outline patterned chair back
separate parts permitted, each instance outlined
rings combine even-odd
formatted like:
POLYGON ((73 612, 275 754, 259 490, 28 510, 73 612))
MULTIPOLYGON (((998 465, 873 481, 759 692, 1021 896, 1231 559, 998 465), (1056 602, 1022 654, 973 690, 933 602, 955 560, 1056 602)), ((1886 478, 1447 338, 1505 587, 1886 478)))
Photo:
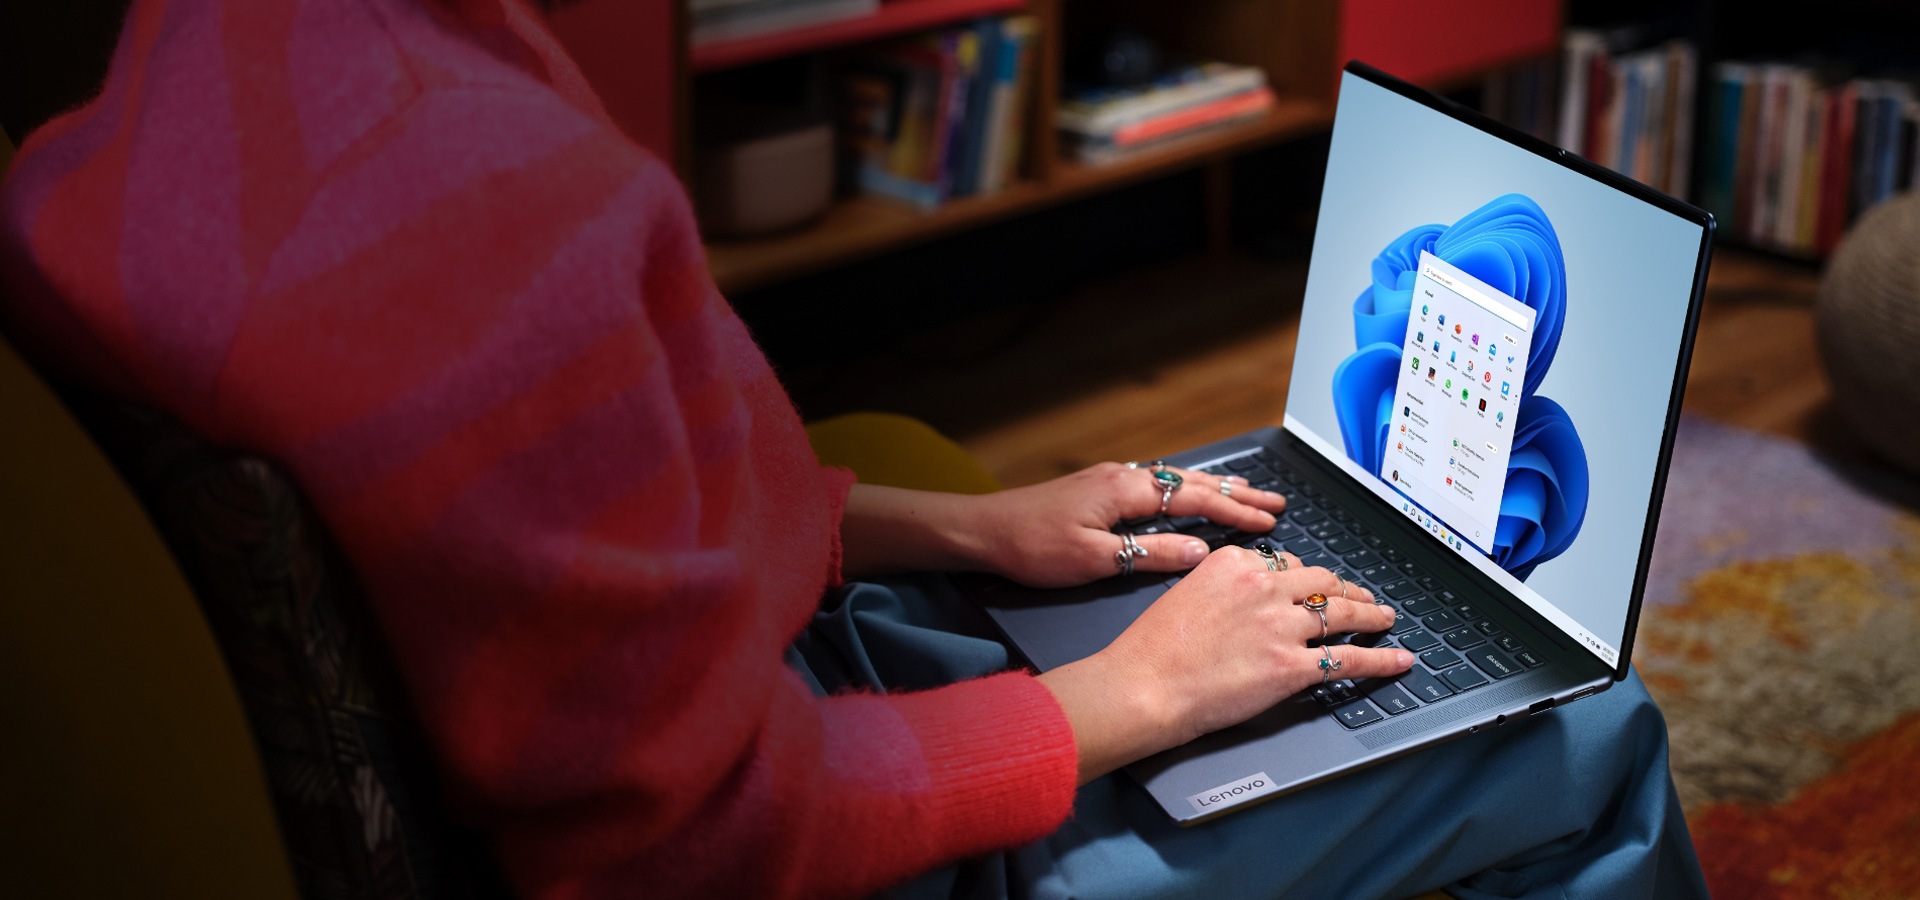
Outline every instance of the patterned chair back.
POLYGON ((505 897, 510 895, 483 838, 449 820, 427 750, 354 574, 297 488, 276 466, 257 458, 221 451, 151 411, 87 397, 68 396, 68 403, 138 497, 194 591, 231 675, 260 754, 299 890, 307 900, 425 900, 505 897))

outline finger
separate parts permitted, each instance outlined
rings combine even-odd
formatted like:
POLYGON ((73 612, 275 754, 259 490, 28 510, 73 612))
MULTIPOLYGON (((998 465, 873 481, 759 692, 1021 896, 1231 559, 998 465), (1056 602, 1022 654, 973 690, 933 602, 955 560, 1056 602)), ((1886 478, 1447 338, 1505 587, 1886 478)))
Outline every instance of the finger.
POLYGON ((1392 627, 1397 619, 1397 612, 1390 606, 1354 603, 1330 602, 1326 610, 1329 630, 1334 633, 1383 631, 1392 627))
POLYGON ((1206 473, 1196 473, 1197 480, 1213 479, 1212 489, 1237 502, 1273 513, 1279 513, 1285 509, 1286 499, 1283 494, 1253 487, 1247 479, 1241 476, 1213 476, 1206 473), (1229 487, 1225 490, 1221 489, 1222 482, 1229 487))
POLYGON ((1287 584, 1293 602, 1300 603, 1310 594, 1319 593, 1332 600, 1343 599, 1373 605, 1375 597, 1372 591, 1325 567, 1298 568, 1287 584))
POLYGON ((1165 533, 1139 536, 1135 538, 1137 544, 1147 555, 1135 558, 1135 571, 1165 572, 1186 571, 1207 558, 1209 551, 1208 545, 1198 538, 1179 534, 1165 533))
MULTIPOLYGON (((1335 670, 1335 677, 1352 679, 1388 677, 1407 672, 1413 664, 1414 658, 1410 652, 1397 648, 1371 648, 1359 647, 1348 644, 1334 644, 1327 648, 1338 664, 1335 670)), ((1316 670, 1323 655, 1321 648, 1303 648, 1301 652, 1311 656, 1316 670)))
POLYGON ((1175 516, 1201 516, 1219 524, 1254 533, 1270 532, 1277 523, 1274 513, 1284 508, 1284 498, 1248 487, 1235 489, 1232 498, 1218 491, 1219 477, 1196 472, 1193 482, 1183 482, 1182 487, 1174 492, 1168 503, 1168 514, 1175 516), (1273 507, 1272 512, 1241 500, 1256 498, 1273 507))

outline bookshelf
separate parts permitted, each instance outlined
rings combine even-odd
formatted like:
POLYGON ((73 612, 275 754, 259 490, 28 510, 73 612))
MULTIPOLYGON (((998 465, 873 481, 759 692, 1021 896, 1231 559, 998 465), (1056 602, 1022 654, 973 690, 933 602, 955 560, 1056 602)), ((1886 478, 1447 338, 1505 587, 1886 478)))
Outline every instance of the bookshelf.
MULTIPOLYGON (((1209 166, 1209 207, 1230 203, 1226 166, 1238 155, 1325 130, 1330 125, 1339 68, 1349 54, 1440 86, 1515 60, 1551 53, 1559 43, 1560 5, 1529 0, 1458 0, 1442 18, 1482 23, 1473 40, 1453 41, 1444 49, 1392 37, 1408 13, 1382 0, 1111 0, 884 0, 873 15, 748 38, 690 47, 680 0, 578 0, 554 12, 557 33, 604 96, 608 79, 617 81, 608 104, 615 121, 689 177, 695 151, 689 138, 697 82, 816 55, 842 53, 861 45, 992 15, 1029 14, 1038 22, 1034 80, 1023 115, 1024 159, 1010 184, 995 194, 955 199, 927 212, 880 198, 841 195, 823 217, 794 231, 760 238, 708 241, 709 266, 723 292, 734 294, 806 276, 962 231, 1178 172, 1209 166), (1078 33, 1121 25, 1150 36, 1172 58, 1210 59, 1262 68, 1279 102, 1265 114, 1101 165, 1082 164, 1062 155, 1053 125, 1061 94, 1066 49, 1078 33), (649 31, 641 45, 608 37, 634 38, 643 18, 649 31), (1489 39, 1486 22, 1503 23, 1489 39), (620 75, 620 68, 654 66, 620 75)), ((1210 218, 1225 223, 1225 209, 1212 209, 1210 218)))

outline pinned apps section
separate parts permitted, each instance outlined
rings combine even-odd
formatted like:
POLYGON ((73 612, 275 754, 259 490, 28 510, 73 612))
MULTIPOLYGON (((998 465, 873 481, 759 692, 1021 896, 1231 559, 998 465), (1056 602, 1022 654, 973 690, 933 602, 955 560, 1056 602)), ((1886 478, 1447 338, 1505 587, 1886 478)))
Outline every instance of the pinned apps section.
POLYGON ((1428 253, 1422 251, 1393 409, 1388 445, 1379 474, 1460 538, 1489 553, 1497 523, 1535 314, 1532 309, 1428 253))

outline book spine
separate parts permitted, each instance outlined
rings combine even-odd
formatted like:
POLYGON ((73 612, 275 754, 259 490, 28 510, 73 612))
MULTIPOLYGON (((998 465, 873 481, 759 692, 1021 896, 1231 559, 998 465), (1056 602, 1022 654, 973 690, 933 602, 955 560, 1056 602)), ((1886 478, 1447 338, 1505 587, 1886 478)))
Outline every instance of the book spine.
POLYGON ((1271 90, 1263 86, 1259 88, 1129 125, 1116 131, 1106 143, 1117 148, 1125 148, 1265 111, 1274 105, 1275 97, 1271 90))
POLYGON ((1698 52, 1691 44, 1678 45, 1675 103, 1673 151, 1669 161, 1669 193, 1685 200, 1690 197, 1693 185, 1698 79, 1698 52))
POLYGON ((1805 152, 1799 172, 1797 216, 1794 222, 1792 246, 1797 252, 1810 253, 1814 250, 1818 203, 1818 189, 1824 163, 1829 114, 1825 92, 1812 88, 1809 94, 1805 119, 1805 152))
POLYGON ((1590 87, 1586 110, 1585 144, 1580 151, 1583 156, 1603 166, 1611 165, 1605 149, 1610 146, 1606 126, 1613 99, 1613 69, 1603 48, 1596 47, 1590 61, 1588 82, 1590 87))
POLYGON ((1759 69, 1750 68, 1745 71, 1742 81, 1740 127, 1736 143, 1736 159, 1734 201, 1734 217, 1729 223, 1730 232, 1744 239, 1751 239, 1749 227, 1757 197, 1758 127, 1764 89, 1762 74, 1759 69))
POLYGON ((1008 27, 1015 36, 1019 47, 1013 86, 1008 108, 1004 147, 1000 155, 1001 183, 1005 184, 1017 176, 1027 138, 1028 102, 1034 84, 1038 42, 1038 21, 1030 16, 1017 16, 1008 20, 1008 27))
POLYGON ((1706 136, 1706 157, 1701 186, 1701 202, 1720 222, 1730 224, 1733 216, 1733 181, 1738 149, 1739 118, 1741 105, 1741 65, 1724 62, 1716 67, 1710 98, 1711 112, 1706 136))
POLYGON ((983 19, 972 26, 972 38, 975 49, 974 63, 969 73, 966 113, 961 129, 960 149, 950 192, 954 196, 968 196, 979 192, 981 186, 984 154, 990 128, 992 100, 997 80, 997 58, 1001 50, 1000 29, 998 19, 983 19))
POLYGON ((1768 234, 1772 243, 1782 249, 1793 249, 1795 242, 1803 163, 1806 153, 1806 127, 1810 74, 1796 69, 1787 76, 1786 99, 1783 116, 1778 122, 1781 146, 1775 193, 1777 200, 1773 219, 1768 225, 1768 234))
POLYGON ((1559 113, 1556 134, 1558 146, 1577 153, 1583 152, 1587 120, 1585 114, 1589 84, 1590 63, 1598 38, 1590 32, 1570 28, 1563 42, 1563 69, 1560 87, 1559 113))

